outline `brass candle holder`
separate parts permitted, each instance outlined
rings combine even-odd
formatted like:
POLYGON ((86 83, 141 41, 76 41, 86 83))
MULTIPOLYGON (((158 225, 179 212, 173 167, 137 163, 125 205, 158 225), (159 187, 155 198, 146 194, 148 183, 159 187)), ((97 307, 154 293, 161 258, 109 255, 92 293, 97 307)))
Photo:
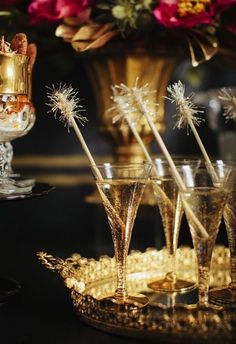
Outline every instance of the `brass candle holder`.
POLYGON ((28 95, 29 89, 28 66, 29 58, 27 55, 8 53, 0 53, 0 94, 26 95, 28 95))

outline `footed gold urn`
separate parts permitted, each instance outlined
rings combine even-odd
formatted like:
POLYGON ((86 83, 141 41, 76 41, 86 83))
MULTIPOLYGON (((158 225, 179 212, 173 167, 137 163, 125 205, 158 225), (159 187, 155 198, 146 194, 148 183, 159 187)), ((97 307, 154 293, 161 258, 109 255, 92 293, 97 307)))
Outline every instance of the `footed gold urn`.
MULTIPOLYGON (((168 55, 165 50, 159 47, 148 46, 140 45, 124 44, 124 40, 115 41, 111 42, 104 47, 85 54, 86 58, 85 66, 93 87, 95 94, 98 114, 100 122, 100 131, 113 144, 115 160, 120 161, 132 161, 137 162, 143 160, 143 154, 140 148, 128 126, 119 123, 115 124, 112 123, 113 114, 107 110, 111 107, 112 102, 111 98, 112 94, 111 86, 123 83, 129 87, 133 87, 138 76, 140 85, 149 84, 150 90, 156 90, 156 92, 150 92, 149 99, 150 106, 154 108, 158 103, 158 110, 156 114, 155 123, 159 131, 163 132, 165 128, 165 122, 164 109, 166 89, 176 62, 176 57, 168 55)), ((144 118, 138 124, 137 129, 147 147, 153 139, 151 131, 144 118)))

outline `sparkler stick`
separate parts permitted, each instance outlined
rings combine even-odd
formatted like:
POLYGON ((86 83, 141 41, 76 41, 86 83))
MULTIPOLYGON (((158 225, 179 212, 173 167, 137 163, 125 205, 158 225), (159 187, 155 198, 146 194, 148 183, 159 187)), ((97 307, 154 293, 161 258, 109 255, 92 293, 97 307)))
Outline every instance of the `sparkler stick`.
MULTIPOLYGON (((174 163, 172 158, 167 149, 153 121, 151 116, 152 114, 151 110, 148 105, 148 102, 145 97, 151 92, 148 88, 148 84, 144 85, 145 86, 139 88, 137 85, 138 80, 136 80, 136 84, 132 89, 121 83, 120 86, 116 86, 121 89, 121 94, 126 96, 127 101, 132 105, 129 106, 133 107, 133 112, 135 112, 140 116, 145 116, 157 142, 168 162, 172 171, 174 178, 181 192, 182 191, 186 191, 185 185, 174 163)), ((197 230, 199 230, 199 234, 204 238, 207 239, 209 236, 205 229, 200 222, 196 217, 191 208, 185 200, 184 202, 186 207, 189 213, 196 225, 197 230)), ((120 117, 120 115, 117 116, 120 117)))
MULTIPOLYGON (((50 89, 50 93, 47 94, 50 101, 48 105, 52 108, 49 112, 54 113, 55 118, 59 111, 60 114, 59 119, 63 122, 69 127, 72 126, 80 142, 83 149, 87 156, 90 163, 93 167, 98 181, 102 182, 103 178, 101 174, 91 153, 75 120, 75 118, 82 124, 87 121, 87 118, 81 115, 80 112, 84 110, 81 105, 79 105, 78 91, 73 89, 71 86, 67 87, 60 84, 58 88, 53 87, 50 89)), ((122 228, 125 226, 123 222, 117 212, 111 204, 107 198, 106 201, 107 205, 119 224, 122 228)))
POLYGON ((219 94, 219 99, 223 100, 224 106, 224 112, 223 114, 227 121, 228 120, 230 119, 235 120, 236 118, 236 94, 235 96, 230 88, 222 88, 219 94))
POLYGON ((113 123, 114 123, 121 119, 121 120, 125 119, 130 129, 135 137, 141 148, 147 161, 153 164, 152 158, 151 158, 149 153, 140 136, 136 128, 135 121, 132 120, 129 114, 133 111, 130 109, 129 100, 130 99, 126 99, 126 95, 119 94, 118 92, 119 86, 115 85, 116 86, 112 86, 113 96, 112 98, 115 104, 114 106, 109 109, 109 111, 112 111, 116 113, 116 115, 113 119, 113 123))
MULTIPOLYGON (((206 162, 208 166, 214 185, 218 186, 221 182, 216 172, 208 155, 204 146, 196 129, 195 125, 200 125, 201 119, 195 116, 199 112, 193 103, 191 97, 185 97, 184 94, 185 90, 183 84, 179 81, 173 85, 168 87, 167 90, 169 93, 169 97, 167 97, 172 103, 175 102, 179 111, 179 118, 176 124, 176 127, 181 128, 186 126, 190 127, 194 135, 206 162)), ((222 89, 219 96, 225 103, 224 111, 225 110, 224 115, 226 119, 236 119, 236 97, 234 97, 232 91, 226 89, 222 89)), ((232 212, 227 203, 223 211, 229 215, 226 216, 232 216, 232 212)))
POLYGON ((49 105, 51 108, 50 112, 54 113, 55 117, 59 111, 60 114, 59 119, 63 122, 69 127, 72 126, 80 142, 82 147, 86 154, 91 165, 93 165, 97 176, 98 180, 102 181, 103 179, 101 174, 97 167, 95 162, 91 153, 75 120, 75 117, 83 126, 83 123, 87 122, 87 118, 81 115, 80 112, 84 110, 81 105, 79 105, 78 91, 74 90, 71 86, 67 87, 60 84, 58 88, 53 85, 51 89, 49 89, 51 92, 47 94, 50 101, 49 105))
MULTIPOLYGON (((147 161, 151 163, 153 167, 153 169, 157 176, 158 176, 158 172, 154 163, 153 162, 151 157, 143 142, 143 141, 136 128, 135 121, 136 120, 132 120, 130 114, 132 111, 129 104, 129 99, 126 99, 126 95, 120 95, 117 90, 119 89, 119 86, 115 85, 116 86, 112 86, 113 93, 113 97, 112 98, 115 104, 115 105, 108 110, 113 111, 117 114, 116 115, 113 119, 113 123, 114 123, 120 119, 122 120, 125 119, 131 131, 135 137, 142 150, 147 161)), ((163 198, 165 199, 173 213, 175 212, 174 206, 173 203, 161 188, 157 185, 156 186, 156 187, 162 195, 163 198)))
POLYGON ((213 180, 214 184, 219 183, 219 179, 217 175, 210 159, 201 139, 195 127, 199 125, 204 120, 196 116, 199 111, 193 103, 191 94, 189 97, 185 97, 184 92, 185 94, 185 86, 179 81, 171 86, 167 87, 167 91, 169 92, 169 96, 165 97, 173 103, 175 102, 177 107, 179 117, 176 123, 175 127, 179 128, 190 127, 202 153, 205 160, 209 167, 213 180))

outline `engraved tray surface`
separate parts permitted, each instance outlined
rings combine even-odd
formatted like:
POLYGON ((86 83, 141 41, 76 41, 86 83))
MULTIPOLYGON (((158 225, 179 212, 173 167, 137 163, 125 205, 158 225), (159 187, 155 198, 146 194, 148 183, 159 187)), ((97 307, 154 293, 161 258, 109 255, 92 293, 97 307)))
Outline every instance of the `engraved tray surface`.
MULTIPOLYGON (((65 284, 71 291, 72 302, 77 315, 85 322, 92 326, 108 332, 153 340, 162 340, 169 343, 174 342, 180 343, 191 338, 193 343, 205 342, 209 343, 216 342, 232 343, 236 338, 236 308, 232 306, 226 306, 219 310, 213 309, 203 310, 193 306, 197 300, 197 290, 186 293, 157 293, 147 287, 148 283, 161 277, 166 273, 165 269, 167 253, 165 248, 159 251, 155 249, 149 248, 144 252, 132 251, 127 258, 127 283, 128 291, 140 292, 149 296, 150 302, 146 307, 138 309, 120 305, 114 311, 107 302, 101 299, 112 294, 115 290, 116 284, 116 278, 115 259, 107 256, 101 256, 99 260, 83 258, 77 253, 66 259, 55 257, 43 252, 38 252, 38 257, 47 268, 58 272, 63 279, 65 284)), ((229 249, 222 246, 215 246, 213 253, 211 271, 211 287, 227 285, 230 281, 229 264, 229 249)), ((177 250, 177 270, 179 278, 197 282, 197 266, 194 251, 188 247, 182 247, 177 250)))

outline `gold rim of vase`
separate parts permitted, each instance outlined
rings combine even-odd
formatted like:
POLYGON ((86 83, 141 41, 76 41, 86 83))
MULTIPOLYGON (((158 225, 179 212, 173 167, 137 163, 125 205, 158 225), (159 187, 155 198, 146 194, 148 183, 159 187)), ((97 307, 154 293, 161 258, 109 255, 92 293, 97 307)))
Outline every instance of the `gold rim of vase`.
POLYGON ((29 87, 28 82, 29 84, 28 65, 29 58, 27 55, 17 54, 0 54, 0 94, 18 94, 27 95, 29 87))

